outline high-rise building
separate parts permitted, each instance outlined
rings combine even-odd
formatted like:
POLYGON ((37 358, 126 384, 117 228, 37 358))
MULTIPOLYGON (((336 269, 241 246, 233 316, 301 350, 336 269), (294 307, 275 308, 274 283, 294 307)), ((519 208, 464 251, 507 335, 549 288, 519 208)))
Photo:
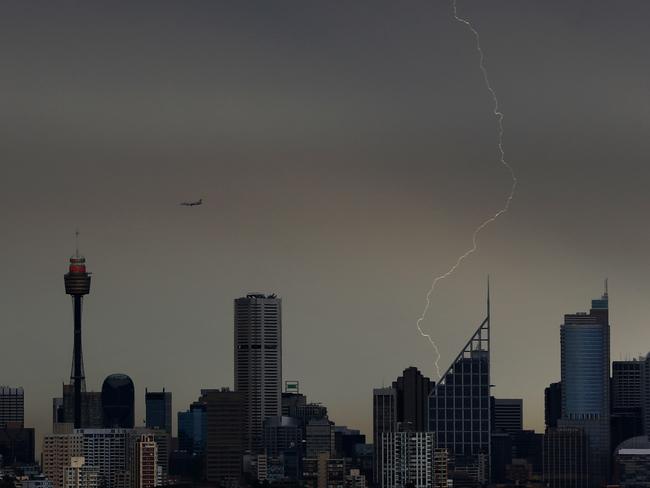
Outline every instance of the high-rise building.
POLYGON ((486 317, 467 343, 434 387, 429 398, 429 430, 436 433, 436 447, 447 449, 456 473, 464 473, 476 482, 483 483, 487 482, 489 477, 491 429, 490 371, 490 302, 488 288, 487 313, 486 317))
MULTIPOLYGON (((383 456, 381 480, 380 484, 381 488, 401 488, 407 486, 411 486, 415 488, 429 488, 434 486, 435 460, 435 435, 431 432, 418 432, 408 428, 402 429, 401 424, 397 431, 382 433, 379 441, 382 445, 381 451, 383 456)), ((439 457, 437 467, 440 472, 440 461, 439 457)))
POLYGON ((333 424, 327 417, 320 419, 314 419, 309 422, 306 427, 306 457, 311 458, 317 458, 320 453, 326 453, 331 456, 332 456, 334 449, 334 435, 333 424))
POLYGON ((252 453, 259 453, 262 443, 262 433, 263 423, 267 418, 281 415, 282 347, 282 320, 281 299, 275 295, 250 294, 234 300, 234 379, 235 391, 243 393, 245 403, 245 433, 246 449, 252 453))
POLYGON ((612 450, 624 441, 639 436, 643 434, 642 381, 642 370, 643 360, 635 360, 612 362, 611 397, 611 443, 612 450))
POLYGON ((589 472, 588 439, 583 429, 574 427, 559 427, 555 428, 548 428, 544 436, 543 473, 543 480, 549 488, 587 488, 589 484, 589 472))
POLYGON ((242 392, 223 389, 219 391, 210 391, 205 394, 207 422, 206 465, 206 477, 208 481, 220 483, 227 486, 237 487, 241 478, 242 470, 242 459, 244 452, 245 398, 242 392))
POLYGON ((397 427, 397 392, 393 387, 386 388, 373 389, 373 443, 374 452, 373 459, 373 479, 376 485, 380 483, 383 471, 383 463, 382 444, 380 441, 382 434, 396 431, 397 427))
POLYGON ((75 435, 81 434, 83 446, 82 453, 87 465, 97 468, 99 473, 100 488, 124 488, 124 476, 128 469, 127 451, 129 438, 132 431, 128 429, 75 429, 75 435))
POLYGON ((544 393, 545 409, 545 424, 547 428, 553 428, 557 427, 557 421, 562 417, 562 385, 560 381, 555 383, 552 383, 546 388, 544 393))
POLYGON ((152 488, 159 485, 157 482, 159 478, 158 469, 158 448, 154 436, 150 434, 140 434, 137 438, 133 440, 133 445, 130 454, 131 455, 130 464, 131 478, 132 488, 152 488))
POLYGON ((427 425, 426 421, 427 415, 428 397, 431 391, 433 385, 430 379, 422 375, 420 371, 415 367, 409 367, 403 371, 403 373, 392 385, 396 392, 396 409, 397 421, 401 423, 408 423, 417 431, 423 431, 427 430, 427 425))
POLYGON ((64 488, 99 488, 99 472, 97 468, 87 465, 84 457, 72 457, 69 465, 64 469, 63 482, 64 488))
POLYGON ((207 423, 206 406, 204 401, 198 401, 191 404, 189 410, 182 412, 178 412, 178 446, 180 450, 185 451, 191 454, 204 454, 205 450, 207 430, 207 423))
POLYGON ((22 387, 14 388, 6 386, 0 386, 0 429, 4 429, 9 422, 24 425, 24 391, 22 387))
POLYGON ((523 399, 503 399, 495 398, 492 407, 493 425, 492 427, 493 431, 498 431, 510 434, 523 430, 523 399))
POLYGON ((103 427, 108 428, 125 428, 129 429, 134 427, 134 386, 133 382, 129 376, 122 374, 111 374, 104 380, 101 395, 101 400, 103 411, 103 427))
POLYGON ((64 434, 46 435, 43 440, 42 459, 42 469, 44 474, 52 483, 55 488, 64 488, 64 469, 70 465, 72 458, 83 456, 83 436, 78 433, 76 434, 64 434))
POLYGON ((562 417, 558 422, 558 426, 577 427, 583 429, 588 439, 589 449, 589 486, 602 487, 608 482, 611 461, 610 412, 610 328, 608 314, 608 295, 606 290, 601 299, 593 300, 590 313, 566 314, 561 329, 561 371, 562 393, 562 417))
POLYGON ((146 426, 151 429, 162 429, 171 435, 172 429, 172 392, 167 392, 164 387, 161 392, 151 392, 145 389, 146 426))
MULTIPOLYGON (((101 392, 85 391, 85 386, 80 398, 81 404, 80 424, 81 428, 92 429, 101 429, 104 425, 101 392)), ((67 385, 63 384, 63 417, 64 423, 70 423, 74 425, 74 410, 75 406, 74 385, 67 385)))
POLYGON ((263 444, 266 455, 272 457, 278 457, 286 452, 296 452, 302 449, 303 431, 301 423, 299 419, 292 417, 280 416, 282 417, 269 417, 264 423, 264 427, 263 444))
POLYGON ((73 302, 74 325, 73 358, 71 376, 70 380, 73 390, 73 420, 75 428, 80 428, 82 425, 82 394, 85 390, 85 378, 82 353, 82 339, 81 335, 82 309, 83 296, 89 294, 90 290, 91 277, 86 269, 85 258, 79 254, 78 248, 75 253, 70 259, 69 272, 65 274, 64 279, 66 294, 71 295, 73 302))
POLYGON ((35 430, 32 428, 24 428, 22 422, 7 422, 3 428, 0 428, 0 466, 3 464, 7 466, 34 463, 35 437, 35 430))

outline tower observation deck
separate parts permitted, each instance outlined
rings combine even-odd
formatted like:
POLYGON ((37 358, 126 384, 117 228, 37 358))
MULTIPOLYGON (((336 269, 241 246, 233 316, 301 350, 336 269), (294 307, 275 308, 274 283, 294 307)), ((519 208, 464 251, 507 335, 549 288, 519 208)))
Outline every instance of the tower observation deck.
POLYGON ((69 270, 64 276, 64 281, 66 294, 71 295, 73 302, 74 324, 74 340, 72 370, 70 379, 74 389, 74 428, 81 428, 81 405, 82 391, 85 391, 85 377, 83 364, 81 327, 83 296, 89 294, 91 277, 86 269, 85 258, 79 254, 78 249, 70 259, 69 270))

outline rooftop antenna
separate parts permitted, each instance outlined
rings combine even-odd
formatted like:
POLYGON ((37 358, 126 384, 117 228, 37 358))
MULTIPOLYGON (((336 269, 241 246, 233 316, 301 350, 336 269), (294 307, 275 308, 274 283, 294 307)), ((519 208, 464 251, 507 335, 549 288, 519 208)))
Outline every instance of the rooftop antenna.
POLYGON ((608 278, 606 278, 605 281, 605 291, 604 298, 608 298, 608 278))

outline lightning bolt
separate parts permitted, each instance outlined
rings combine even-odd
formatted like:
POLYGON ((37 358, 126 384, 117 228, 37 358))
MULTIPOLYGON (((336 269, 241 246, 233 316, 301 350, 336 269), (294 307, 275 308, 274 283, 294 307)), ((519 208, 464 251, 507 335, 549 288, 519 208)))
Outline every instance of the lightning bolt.
POLYGON ((512 180, 510 191, 502 208, 481 223, 474 231, 472 235, 472 246, 463 254, 459 256, 454 264, 443 274, 435 277, 426 296, 426 302, 423 312, 416 322, 416 326, 420 334, 428 340, 433 348, 436 356, 435 367, 438 381, 441 377, 439 363, 441 355, 437 345, 430 334, 424 332, 421 325, 431 305, 431 298, 439 282, 452 275, 466 259, 478 250, 478 237, 482 230, 488 226, 509 210, 512 201, 514 197, 518 181, 513 168, 505 159, 505 152, 503 143, 504 133, 503 121, 504 115, 501 111, 498 98, 492 86, 486 66, 484 53, 481 44, 479 33, 470 21, 458 15, 457 0, 452 0, 452 9, 454 20, 464 25, 474 36, 476 50, 479 56, 479 64, 485 86, 493 100, 493 113, 496 119, 498 136, 498 149, 500 157, 500 162, 509 172, 512 180))

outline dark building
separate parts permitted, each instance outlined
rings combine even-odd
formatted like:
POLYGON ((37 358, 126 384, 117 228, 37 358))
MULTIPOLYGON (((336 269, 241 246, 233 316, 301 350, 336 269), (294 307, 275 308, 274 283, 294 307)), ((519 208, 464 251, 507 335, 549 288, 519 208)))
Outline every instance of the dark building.
POLYGON ((122 374, 111 374, 103 381, 101 397, 103 413, 103 426, 106 428, 127 428, 129 429, 134 427, 134 386, 133 382, 129 376, 122 374))
POLYGON ((493 398, 492 409, 492 415, 493 423, 492 427, 493 431, 503 432, 511 434, 523 430, 523 399, 503 399, 493 398))
POLYGON ((580 428, 568 427, 548 428, 544 437, 543 470, 543 479, 549 488, 587 488, 589 484, 589 472, 588 439, 584 431, 580 428))
POLYGON ((167 392, 164 389, 160 392, 149 392, 146 388, 145 390, 146 428, 163 430, 170 434, 172 431, 172 392, 167 392))
POLYGON ((206 466, 206 477, 208 481, 222 484, 226 486, 239 486, 242 472, 242 459, 244 451, 245 402, 243 393, 224 390, 207 392, 205 397, 207 421, 206 466))
POLYGON ((281 398, 281 415, 285 417, 299 417, 302 415, 298 412, 304 411, 304 408, 307 404, 305 395, 299 393, 287 392, 283 392, 281 398))
POLYGON ((73 413, 72 417, 75 429, 83 427, 82 422, 82 394, 85 390, 85 377, 83 365, 81 328, 82 322, 82 308, 83 296, 89 294, 91 278, 89 274, 86 270, 85 258, 79 254, 77 249, 74 256, 70 257, 69 271, 64 276, 64 281, 66 294, 71 295, 73 300, 74 329, 73 342, 73 358, 70 382, 73 390, 73 413))
POLYGON ((6 422, 4 428, 0 428, 0 466, 4 465, 9 466, 19 464, 34 464, 35 432, 33 428, 24 428, 21 422, 6 422))
POLYGON ((0 386, 0 429, 5 428, 8 423, 17 423, 24 424, 24 390, 22 387, 14 388, 6 386, 0 386))
POLYGON ((427 413, 428 397, 432 388, 432 383, 430 379, 422 375, 418 369, 414 367, 409 367, 403 371, 403 373, 392 385, 396 392, 396 409, 397 421, 401 423, 407 423, 411 425, 415 431, 427 431, 427 413))
POLYGON ((642 390, 642 368, 643 362, 635 359, 630 361, 613 361, 612 366, 611 395, 611 444, 612 450, 627 439, 640 436, 644 433, 643 425, 642 390))
POLYGON ((205 453, 207 430, 207 420, 205 400, 202 397, 200 400, 191 404, 189 410, 182 412, 178 412, 178 439, 179 449, 188 453, 201 455, 205 453))
POLYGON ((513 458, 524 460, 531 465, 533 474, 541 475, 543 468, 543 446, 544 434, 538 433, 532 430, 522 430, 509 435, 512 437, 512 450, 513 458))
POLYGON ((303 428, 300 420, 296 418, 283 416, 281 417, 271 417, 264 421, 263 443, 265 454, 270 457, 278 457, 286 451, 296 451, 302 449, 303 439, 303 428))
POLYGON ((447 449, 454 471, 466 473, 477 483, 488 482, 490 465, 491 420, 490 403, 490 324, 489 292, 488 290, 487 316, 432 390, 429 400, 429 430, 436 433, 436 447, 447 449))
POLYGON ((505 483, 507 479, 506 476, 506 466, 512 463, 513 454, 512 439, 509 434, 502 432, 493 432, 491 435, 491 480, 495 483, 505 483))
POLYGON ((562 412, 562 382, 555 382, 557 383, 552 383, 546 388, 544 393, 545 409, 545 424, 547 428, 553 428, 557 427, 557 421, 561 418, 562 412))
POLYGON ((380 441, 382 433, 396 432, 397 428, 397 393, 393 387, 386 388, 373 389, 373 446, 374 450, 373 459, 373 479, 376 486, 380 483, 383 471, 383 460, 382 445, 380 441))
POLYGON ((611 458, 610 379, 610 330, 608 308, 608 295, 606 290, 601 298, 593 300, 589 313, 566 314, 560 329, 561 336, 562 417, 558 422, 558 426, 576 427, 583 429, 588 439, 589 451, 589 478, 590 486, 599 488, 606 484, 609 478, 611 458))
POLYGON ((613 455, 614 459, 614 482, 623 488, 650 488, 650 440, 644 435, 629 439, 620 444, 615 450, 613 455))
POLYGON ((365 445, 366 438, 358 429, 350 429, 345 426, 334 426, 334 455, 338 458, 350 459, 355 457, 356 453, 356 449, 358 445, 365 445))
MULTIPOLYGON (((102 405, 101 392, 94 392, 82 391, 80 396, 81 402, 81 412, 80 422, 81 428, 90 429, 103 427, 103 410, 102 405)), ((63 384, 63 421, 67 423, 74 423, 74 386, 63 384)))

